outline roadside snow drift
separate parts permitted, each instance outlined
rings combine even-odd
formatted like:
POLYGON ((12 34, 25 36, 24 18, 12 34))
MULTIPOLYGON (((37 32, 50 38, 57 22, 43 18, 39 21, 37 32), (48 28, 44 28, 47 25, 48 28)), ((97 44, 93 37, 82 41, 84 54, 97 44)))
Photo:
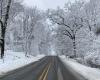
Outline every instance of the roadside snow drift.
POLYGON ((95 68, 91 68, 80 64, 75 61, 76 60, 69 59, 64 56, 60 56, 61 61, 66 65, 67 68, 68 66, 78 73, 84 77, 88 80, 100 80, 100 70, 95 68))
POLYGON ((30 57, 25 57, 25 54, 22 52, 15 52, 8 50, 10 51, 5 51, 5 56, 3 60, 0 59, 0 75, 3 75, 8 72, 16 69, 22 67, 31 63, 37 61, 45 56, 43 55, 38 55, 35 57, 34 57, 30 55, 28 56, 30 57))

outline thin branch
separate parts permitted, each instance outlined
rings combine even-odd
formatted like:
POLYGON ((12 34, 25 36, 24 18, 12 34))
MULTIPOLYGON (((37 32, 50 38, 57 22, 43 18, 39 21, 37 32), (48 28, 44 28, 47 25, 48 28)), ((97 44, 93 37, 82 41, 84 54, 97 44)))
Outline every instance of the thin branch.
POLYGON ((78 30, 80 30, 83 27, 83 24, 82 24, 83 23, 83 19, 82 18, 80 18, 82 23, 81 24, 74 23, 76 25, 76 27, 78 27, 78 28, 76 28, 76 30, 75 30, 75 36, 78 30), (79 26, 79 27, 78 26, 79 26))
MULTIPOLYGON (((59 25, 63 25, 63 24, 58 22, 51 18, 50 18, 53 22, 59 25)), ((71 33, 67 30, 65 30, 68 34, 68 35, 71 39, 72 37, 71 33)), ((67 35, 66 33, 65 35, 67 35)))
POLYGON ((73 38, 73 35, 67 30, 65 30, 68 34, 71 39, 73 38))
POLYGON ((83 27, 81 26, 82 27, 77 28, 75 32, 76 35, 77 32, 78 31, 83 27))
POLYGON ((66 26, 72 31, 73 33, 73 31, 70 26, 69 27, 66 23, 65 25, 65 20, 60 14, 59 16, 62 20, 61 26, 62 25, 66 26))

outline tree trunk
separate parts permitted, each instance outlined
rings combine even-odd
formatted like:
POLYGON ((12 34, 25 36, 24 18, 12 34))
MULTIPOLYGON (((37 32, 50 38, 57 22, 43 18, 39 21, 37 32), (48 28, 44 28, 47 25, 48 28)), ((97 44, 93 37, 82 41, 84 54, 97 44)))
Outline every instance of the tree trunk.
POLYGON ((4 55, 5 45, 5 41, 6 40, 2 39, 1 50, 1 57, 2 59, 4 55))
POLYGON ((25 57, 27 57, 28 51, 28 50, 27 47, 28 49, 27 43, 27 39, 25 42, 25 57))
POLYGON ((76 58, 77 57, 76 50, 76 40, 77 39, 73 38, 73 50, 74 56, 72 56, 76 58))
MULTIPOLYGON (((5 44, 5 29, 2 28, 1 37, 2 38, 1 41, 1 58, 5 57, 4 56, 5 44)), ((2 25, 2 27, 3 27, 3 26, 2 25)))
POLYGON ((1 45, 1 57, 2 59, 4 55, 5 43, 5 35, 6 31, 7 23, 9 17, 9 13, 11 4, 11 0, 8 0, 8 4, 6 10, 6 15, 3 17, 5 17, 4 22, 0 21, 1 25, 1 39, 2 37, 1 42, 2 40, 1 45))
POLYGON ((3 30, 4 26, 3 23, 0 19, 1 27, 1 37, 0 41, 1 41, 0 45, 1 49, 1 58, 3 58, 4 54, 4 28, 3 30))

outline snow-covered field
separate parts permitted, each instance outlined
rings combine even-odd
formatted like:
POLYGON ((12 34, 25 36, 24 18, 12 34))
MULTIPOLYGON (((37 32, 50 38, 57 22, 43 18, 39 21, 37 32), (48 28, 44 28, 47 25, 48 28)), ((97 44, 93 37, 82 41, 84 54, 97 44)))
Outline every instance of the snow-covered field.
POLYGON ((86 79, 91 80, 100 80, 100 70, 95 68, 91 68, 80 64, 75 61, 76 60, 69 59, 64 56, 60 56, 61 61, 64 63, 65 63, 66 66, 68 66, 78 73, 85 77, 86 79))
POLYGON ((8 51, 5 51, 5 55, 4 60, 1 60, 0 58, 0 75, 3 75, 8 72, 16 69, 24 66, 33 62, 37 61, 45 56, 43 55, 38 55, 35 57, 31 56, 27 57, 24 56, 26 55, 22 52, 14 52, 10 50, 6 50, 8 51))

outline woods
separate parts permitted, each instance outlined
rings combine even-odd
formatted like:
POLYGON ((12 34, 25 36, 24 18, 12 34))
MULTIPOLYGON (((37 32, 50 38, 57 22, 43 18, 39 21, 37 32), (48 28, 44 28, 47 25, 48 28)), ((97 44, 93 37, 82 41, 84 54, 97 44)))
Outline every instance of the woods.
POLYGON ((95 35, 100 33, 99 29, 98 31, 100 25, 100 21, 99 23, 100 17, 100 5, 99 7, 100 1, 98 0, 94 1, 94 0, 87 1, 81 0, 83 1, 77 0, 74 2, 66 2, 66 3, 63 8, 59 6, 55 9, 52 9, 42 10, 35 6, 31 7, 27 7, 27 6, 23 4, 24 0, 17 0, 19 1, 11 0, 0 0, 0 25, 1 29, 0 35, 1 35, 0 39, 1 53, 1 58, 5 57, 4 56, 4 51, 7 50, 11 50, 25 52, 25 56, 28 57, 28 55, 32 55, 34 56, 38 54, 42 54, 49 55, 53 54, 58 55, 65 55, 68 57, 76 59, 80 61, 81 61, 81 63, 89 64, 90 63, 96 62, 96 59, 99 59, 99 54, 96 53, 100 51, 99 48, 100 48, 98 42, 99 44, 99 36, 95 35), (92 56, 96 56, 96 58, 94 57, 92 56))

